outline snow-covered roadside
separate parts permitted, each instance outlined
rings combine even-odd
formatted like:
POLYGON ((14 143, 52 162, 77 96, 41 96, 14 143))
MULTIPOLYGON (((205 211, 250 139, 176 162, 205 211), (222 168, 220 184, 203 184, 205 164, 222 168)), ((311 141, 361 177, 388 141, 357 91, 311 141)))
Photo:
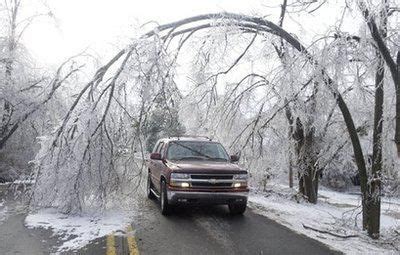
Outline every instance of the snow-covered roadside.
POLYGON ((0 224, 6 220, 8 213, 8 209, 6 205, 5 201, 3 197, 4 191, 7 189, 8 185, 9 184, 0 183, 0 224))
POLYGON ((30 212, 25 219, 25 226, 29 228, 42 228, 52 230, 53 234, 60 241, 55 248, 57 253, 69 251, 75 251, 83 248, 94 240, 111 234, 116 235, 120 235, 131 234, 127 232, 129 226, 137 216, 143 214, 142 203, 146 201, 145 197, 146 187, 144 181, 141 186, 132 191, 132 184, 128 182, 128 185, 123 187, 125 193, 119 197, 109 196, 107 202, 107 209, 101 210, 85 207, 85 213, 75 216, 61 213, 55 208, 41 209, 35 212, 30 212))
POLYGON ((124 233, 130 221, 127 215, 120 211, 107 211, 107 212, 97 216, 68 216, 64 214, 57 213, 54 209, 44 209, 33 214, 29 214, 25 220, 25 225, 29 228, 37 228, 39 227, 52 230, 56 236, 60 237, 63 242, 61 246, 57 247, 57 252, 76 250, 85 246, 92 240, 105 236, 111 233, 117 233, 119 232, 124 233))
POLYGON ((249 198, 249 205, 256 212, 274 220, 298 232, 306 235, 328 245, 334 249, 341 251, 347 254, 398 254, 400 247, 400 204, 400 199, 383 199, 382 207, 381 226, 381 239, 377 241, 370 239, 365 232, 361 231, 361 210, 360 206, 361 202, 359 195, 342 193, 332 191, 321 188, 319 192, 319 201, 317 205, 313 205, 303 201, 298 204, 295 198, 296 192, 293 190, 278 184, 272 187, 266 192, 252 192, 249 198), (338 237, 328 234, 319 232, 305 227, 310 227, 318 230, 327 231, 342 236, 347 236, 344 238, 338 237))
POLYGON ((4 201, 0 198, 0 224, 1 226, 2 222, 4 222, 7 217, 8 212, 7 211, 7 206, 6 206, 4 201))

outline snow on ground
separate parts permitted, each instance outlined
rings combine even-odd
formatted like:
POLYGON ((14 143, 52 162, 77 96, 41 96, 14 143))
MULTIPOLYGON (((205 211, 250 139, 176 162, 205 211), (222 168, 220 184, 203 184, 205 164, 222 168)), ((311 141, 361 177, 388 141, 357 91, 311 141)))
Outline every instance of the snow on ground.
POLYGON ((70 216, 59 213, 53 209, 43 209, 34 214, 30 214, 25 218, 25 223, 28 228, 37 228, 39 227, 52 230, 56 236, 60 237, 63 241, 62 245, 57 248, 59 252, 72 250, 76 250, 85 246, 92 240, 105 236, 111 233, 123 232, 128 226, 130 221, 129 217, 120 211, 107 211, 107 212, 97 216, 70 216))
POLYGON ((3 196, 4 191, 7 189, 7 184, 0 183, 0 224, 6 220, 8 214, 8 210, 5 202, 3 196))
POLYGON ((6 220, 8 214, 7 210, 7 206, 6 206, 4 201, 0 199, 0 224, 5 221, 5 218, 6 220))
POLYGON ((310 204, 303 200, 296 199, 296 191, 279 184, 271 184, 266 192, 252 192, 249 198, 250 207, 257 213, 264 215, 298 232, 306 235, 328 245, 334 249, 341 251, 347 254, 398 254, 400 247, 400 199, 383 199, 382 204, 381 229, 381 239, 376 241, 369 238, 365 232, 361 230, 361 202, 360 195, 356 194, 342 193, 328 190, 321 187, 319 193, 319 200, 317 205, 310 204), (308 227, 347 237, 336 237, 330 234, 323 233, 304 227, 308 227))

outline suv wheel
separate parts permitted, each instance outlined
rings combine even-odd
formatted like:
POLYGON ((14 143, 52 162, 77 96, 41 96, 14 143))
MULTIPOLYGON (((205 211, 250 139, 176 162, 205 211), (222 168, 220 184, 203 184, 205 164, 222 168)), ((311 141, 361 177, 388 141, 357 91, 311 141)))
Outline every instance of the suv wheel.
POLYGON ((148 198, 153 200, 154 199, 157 197, 153 194, 152 189, 153 187, 151 182, 150 173, 148 173, 147 184, 146 190, 147 196, 148 198))
POLYGON ((163 180, 161 183, 161 188, 160 201, 161 213, 164 215, 169 215, 171 210, 171 205, 168 204, 167 192, 166 185, 165 181, 163 180))
POLYGON ((246 209, 247 205, 247 203, 241 203, 239 204, 230 204, 228 205, 230 212, 230 214, 235 215, 240 215, 244 213, 246 209))

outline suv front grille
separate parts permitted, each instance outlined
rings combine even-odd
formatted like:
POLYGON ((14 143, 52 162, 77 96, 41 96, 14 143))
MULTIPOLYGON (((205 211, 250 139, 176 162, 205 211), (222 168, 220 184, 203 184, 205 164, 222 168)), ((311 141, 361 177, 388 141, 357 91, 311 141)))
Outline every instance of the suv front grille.
POLYGON ((192 185, 192 187, 201 187, 208 188, 212 187, 221 188, 231 187, 232 184, 222 183, 217 183, 201 182, 193 182, 192 185))
POLYGON ((220 175, 215 174, 211 174, 207 175, 203 174, 192 174, 191 177, 193 179, 207 179, 228 180, 232 180, 233 176, 234 175, 224 174, 218 174, 220 175))
POLYGON ((201 188, 228 188, 232 187, 233 179, 233 175, 231 174, 191 174, 191 181, 192 187, 201 188))

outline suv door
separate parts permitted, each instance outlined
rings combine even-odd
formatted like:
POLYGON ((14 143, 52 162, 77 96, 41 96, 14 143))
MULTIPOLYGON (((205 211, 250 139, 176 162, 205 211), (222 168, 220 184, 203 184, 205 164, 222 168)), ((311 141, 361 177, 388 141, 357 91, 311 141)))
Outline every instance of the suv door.
MULTIPOLYGON (((158 193, 160 193, 161 189, 160 188, 160 182, 163 169, 165 166, 163 160, 152 160, 152 167, 151 171, 152 175, 152 182, 158 193)), ((160 153, 162 158, 164 158, 163 151, 165 143, 160 141, 156 147, 154 152, 160 153)))
MULTIPOLYGON (((154 160, 150 158, 148 161, 148 173, 150 177, 151 182, 154 187, 156 183, 157 185, 156 175, 155 177, 156 169, 156 160, 154 160)), ((158 147, 159 147, 160 142, 157 142, 153 148, 153 151, 152 149, 151 153, 155 153, 156 152, 158 147)))

